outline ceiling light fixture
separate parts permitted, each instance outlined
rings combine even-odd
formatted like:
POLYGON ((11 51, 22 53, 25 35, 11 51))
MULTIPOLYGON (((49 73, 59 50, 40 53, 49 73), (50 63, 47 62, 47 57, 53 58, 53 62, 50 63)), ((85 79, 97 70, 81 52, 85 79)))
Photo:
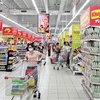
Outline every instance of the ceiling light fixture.
POLYGON ((68 27, 74 20, 84 8, 91 0, 87 0, 83 5, 78 11, 76 14, 70 21, 60 34, 61 35, 68 27))
POLYGON ((39 11, 37 6, 35 0, 32 0, 32 2, 38 14, 39 14, 39 11))
POLYGON ((20 27, 29 32, 35 34, 33 35, 38 35, 36 33, 28 29, 14 21, 1 14, 0 13, 0 17, 1 17, 7 20, 20 27))

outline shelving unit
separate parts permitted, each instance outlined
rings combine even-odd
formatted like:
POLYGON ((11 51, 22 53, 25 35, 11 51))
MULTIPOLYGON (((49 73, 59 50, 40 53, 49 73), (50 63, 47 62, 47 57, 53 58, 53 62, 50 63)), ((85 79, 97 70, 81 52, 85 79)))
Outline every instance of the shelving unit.
POLYGON ((8 49, 7 51, 8 47, 4 46, 0 46, 0 70, 6 70, 7 68, 7 66, 8 54, 7 55, 8 49))
POLYGON ((82 64, 78 57, 81 55, 76 55, 78 56, 72 57, 72 58, 70 66, 71 72, 72 70, 73 75, 78 74, 82 74, 82 68, 83 70, 82 64))
POLYGON ((11 71, 9 70, 13 71, 11 70, 15 68, 14 65, 15 64, 18 62, 16 56, 17 58, 17 51, 9 50, 8 53, 8 57, 7 70, 11 71))
POLYGON ((84 80, 82 81, 82 85, 84 89, 89 96, 91 100, 100 100, 100 42, 99 44, 100 40, 100 28, 96 27, 88 27, 88 29, 87 27, 83 33, 83 40, 81 41, 82 43, 82 52, 84 56, 82 60, 83 65, 84 67, 84 71, 83 69, 82 73, 84 76, 84 80))
POLYGON ((27 53, 26 46, 27 45, 17 45, 17 49, 19 53, 19 57, 22 59, 26 58, 25 57, 26 51, 27 53))

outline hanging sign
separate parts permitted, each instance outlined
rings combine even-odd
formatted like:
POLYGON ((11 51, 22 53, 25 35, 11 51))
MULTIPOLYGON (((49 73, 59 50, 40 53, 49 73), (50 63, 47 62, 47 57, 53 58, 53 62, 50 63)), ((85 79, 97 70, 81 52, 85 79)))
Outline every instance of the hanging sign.
POLYGON ((18 34, 18 28, 14 27, 10 27, 12 28, 12 34, 15 36, 19 35, 18 34))
POLYGON ((4 21, 0 20, 0 31, 2 31, 2 26, 3 22, 4 21))
POLYGON ((38 33, 44 33, 44 34, 49 32, 49 14, 41 14, 39 15, 38 16, 38 33))
POLYGON ((18 31, 18 37, 21 38, 22 38, 22 32, 20 31, 18 31))
POLYGON ((77 49, 81 44, 81 39, 80 28, 80 24, 73 24, 72 27, 72 50, 77 49))
POLYGON ((6 35, 8 35, 17 36, 18 32, 18 28, 14 27, 3 27, 3 33, 1 34, 6 35))
POLYGON ((100 6, 91 6, 82 14, 80 20, 81 18, 81 30, 82 30, 90 26, 100 26, 100 6))
POLYGON ((22 34, 22 38, 27 38, 28 34, 27 32, 21 32, 22 34))
POLYGON ((30 40, 32 39, 32 34, 28 34, 28 35, 27 39, 30 40))

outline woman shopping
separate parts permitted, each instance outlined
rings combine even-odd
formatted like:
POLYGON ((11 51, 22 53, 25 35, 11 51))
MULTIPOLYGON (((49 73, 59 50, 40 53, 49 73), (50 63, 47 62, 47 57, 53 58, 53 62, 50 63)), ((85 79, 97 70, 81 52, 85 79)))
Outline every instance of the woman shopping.
POLYGON ((38 77, 37 64, 37 62, 39 62, 43 59, 44 55, 38 51, 35 51, 33 48, 32 44, 28 44, 28 51, 25 56, 25 61, 29 62, 28 63, 27 70, 33 70, 34 72, 35 78, 34 76, 35 82, 36 86, 37 85, 38 77), (40 56, 39 60, 38 57, 38 56, 40 56))

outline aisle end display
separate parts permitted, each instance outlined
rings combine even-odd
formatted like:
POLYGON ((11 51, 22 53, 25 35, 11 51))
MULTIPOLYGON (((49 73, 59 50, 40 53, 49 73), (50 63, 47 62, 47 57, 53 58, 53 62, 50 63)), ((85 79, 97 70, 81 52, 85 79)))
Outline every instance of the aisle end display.
POLYGON ((80 24, 72 24, 72 25, 69 29, 71 33, 69 34, 72 35, 72 49, 71 54, 72 54, 70 58, 70 68, 73 73, 73 75, 80 73, 82 73, 82 69, 83 69, 81 61, 82 57, 82 55, 80 51, 81 47, 80 48, 81 44, 81 39, 82 35, 80 33, 80 24))

